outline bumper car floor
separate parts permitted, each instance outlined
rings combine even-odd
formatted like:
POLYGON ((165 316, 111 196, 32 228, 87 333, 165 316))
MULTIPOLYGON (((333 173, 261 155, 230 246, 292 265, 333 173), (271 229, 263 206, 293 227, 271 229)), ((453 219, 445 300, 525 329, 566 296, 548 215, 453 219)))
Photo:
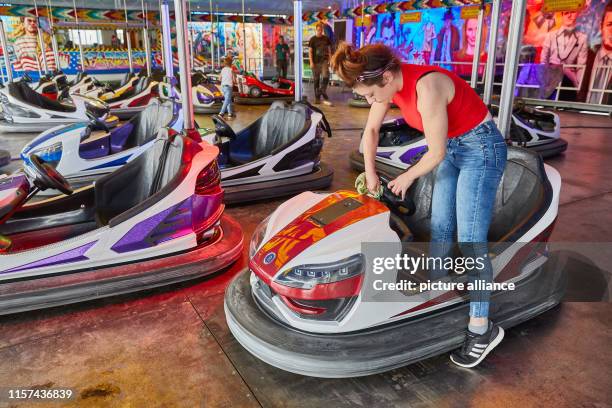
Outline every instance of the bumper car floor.
MULTIPOLYGON (((573 126, 562 130, 562 136, 570 143, 565 154, 546 161, 559 170, 563 178, 559 215, 552 241, 590 243, 594 254, 590 259, 576 255, 573 268, 581 274, 570 275, 568 294, 564 303, 543 315, 509 330, 500 346, 476 369, 468 370, 455 367, 445 354, 381 374, 353 379, 319 379, 288 373, 267 365, 249 354, 229 333, 223 308, 224 289, 231 279, 246 266, 243 258, 228 270, 208 278, 167 288, 64 307, 0 317, 0 383, 5 387, 71 387, 75 396, 70 401, 35 404, 39 406, 138 406, 275 407, 279 406, 390 407, 502 406, 509 407, 553 406, 557 407, 604 406, 608 404, 612 378, 605 374, 612 363, 612 305, 609 300, 611 263, 604 263, 603 250, 594 250, 612 237, 612 180, 609 176, 612 146, 609 142, 609 129, 580 129, 575 126, 611 126, 608 117, 561 112, 562 126, 573 126)), ((321 106, 334 130, 333 138, 324 140, 323 160, 334 165, 335 175, 331 189, 351 188, 356 175, 349 167, 348 155, 358 145, 360 130, 350 130, 364 125, 368 111, 351 109, 346 105, 351 92, 341 93, 334 87, 330 93, 334 107, 321 106)), ((282 202, 285 198, 227 208, 228 213, 241 221, 247 243, 256 225, 282 202)), ((263 113, 268 106, 236 106, 238 115, 231 125, 239 128, 263 113)), ((9 150, 14 158, 29 139, 20 135, 0 137, 0 149, 9 150)), ((209 116, 197 115, 200 126, 212 127, 209 116)), ((5 172, 20 164, 14 160, 5 172)), ((2 394, 0 404, 10 404, 2 394)))

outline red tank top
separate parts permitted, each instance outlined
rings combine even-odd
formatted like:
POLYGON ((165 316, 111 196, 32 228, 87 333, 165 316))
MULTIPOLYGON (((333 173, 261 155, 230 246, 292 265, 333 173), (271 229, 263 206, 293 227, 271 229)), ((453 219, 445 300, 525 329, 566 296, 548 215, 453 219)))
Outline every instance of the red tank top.
POLYGON ((451 102, 447 105, 448 123, 448 138, 455 138, 473 129, 483 121, 488 113, 488 109, 477 93, 473 90, 467 82, 452 72, 439 67, 408 64, 402 64, 403 86, 401 91, 395 94, 393 101, 399 108, 403 117, 409 125, 423 132, 422 118, 417 109, 417 103, 416 82, 424 75, 433 71, 445 74, 454 82, 454 96, 451 102))

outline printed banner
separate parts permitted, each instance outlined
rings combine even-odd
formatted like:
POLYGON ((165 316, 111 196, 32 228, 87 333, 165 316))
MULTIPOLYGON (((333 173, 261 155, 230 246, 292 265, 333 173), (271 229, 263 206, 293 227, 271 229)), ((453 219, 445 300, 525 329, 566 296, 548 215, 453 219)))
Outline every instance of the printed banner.
POLYGON ((585 5, 585 0, 544 0, 544 2, 542 10, 545 12, 551 12, 574 11, 580 11, 585 5))
POLYGON ((417 23, 421 21, 421 12, 414 12, 410 13, 404 13, 400 15, 400 24, 411 23, 417 23))

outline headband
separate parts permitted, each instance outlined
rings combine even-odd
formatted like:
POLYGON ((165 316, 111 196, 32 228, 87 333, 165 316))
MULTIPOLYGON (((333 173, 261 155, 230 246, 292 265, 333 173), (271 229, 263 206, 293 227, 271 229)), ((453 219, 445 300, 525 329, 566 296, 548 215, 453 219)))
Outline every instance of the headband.
POLYGON ((394 62, 391 62, 381 68, 375 69, 377 70, 365 71, 356 78, 357 83, 358 82, 362 82, 368 79, 376 78, 377 77, 381 75, 385 72, 389 70, 394 64, 394 62))

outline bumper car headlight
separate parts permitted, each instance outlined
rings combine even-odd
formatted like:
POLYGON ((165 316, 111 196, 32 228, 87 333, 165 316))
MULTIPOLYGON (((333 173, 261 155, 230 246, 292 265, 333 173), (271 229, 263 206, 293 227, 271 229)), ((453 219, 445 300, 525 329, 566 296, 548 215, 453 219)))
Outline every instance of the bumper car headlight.
POLYGON ((278 283, 287 286, 302 289, 311 289, 316 285, 337 282, 357 276, 363 273, 364 269, 363 254, 357 254, 336 262, 323 264, 303 265, 297 266, 284 272, 274 279, 278 283))
POLYGON ((34 150, 29 153, 29 156, 33 154, 38 156, 45 162, 49 164, 54 167, 58 164, 61 158, 62 154, 62 142, 58 142, 53 145, 34 150))
POLYGON ((267 228, 271 215, 268 215, 265 219, 261 221, 255 229, 252 236, 250 243, 249 250, 249 258, 252 258, 255 254, 258 248, 262 242, 266 232, 267 228))

